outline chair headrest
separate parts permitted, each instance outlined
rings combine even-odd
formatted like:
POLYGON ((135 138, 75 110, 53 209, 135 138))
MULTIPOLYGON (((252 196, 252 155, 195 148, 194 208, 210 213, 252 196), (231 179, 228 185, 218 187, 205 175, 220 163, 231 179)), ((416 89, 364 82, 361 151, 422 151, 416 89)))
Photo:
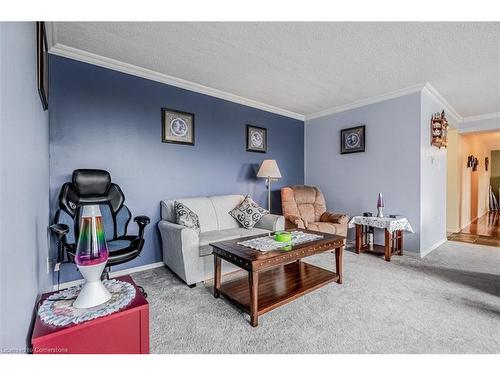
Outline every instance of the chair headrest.
POLYGON ((111 183, 111 178, 109 172, 104 170, 92 169, 79 169, 73 171, 72 181, 78 194, 82 196, 97 196, 106 195, 110 187, 111 183))

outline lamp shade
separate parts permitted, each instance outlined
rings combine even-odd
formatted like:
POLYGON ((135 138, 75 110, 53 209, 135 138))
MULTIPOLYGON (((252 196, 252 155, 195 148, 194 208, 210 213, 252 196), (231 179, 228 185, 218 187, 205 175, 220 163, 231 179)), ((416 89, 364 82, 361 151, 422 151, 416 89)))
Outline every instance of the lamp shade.
POLYGON ((263 161, 258 171, 257 176, 257 177, 268 178, 268 177, 273 178, 281 178, 282 176, 275 160, 268 159, 263 161))

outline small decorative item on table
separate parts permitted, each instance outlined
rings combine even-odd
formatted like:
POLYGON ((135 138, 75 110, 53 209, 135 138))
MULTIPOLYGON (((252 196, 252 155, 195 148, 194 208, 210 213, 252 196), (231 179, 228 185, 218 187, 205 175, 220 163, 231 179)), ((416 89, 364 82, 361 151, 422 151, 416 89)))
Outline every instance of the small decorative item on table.
POLYGON ((194 145, 194 130, 195 117, 193 113, 191 113, 173 110, 166 108, 162 108, 162 142, 189 145, 194 145))
POLYGON ((414 232, 408 220, 404 217, 397 215, 399 217, 393 218, 355 216, 349 221, 348 226, 350 228, 356 227, 356 253, 358 254, 362 251, 373 251, 377 253, 383 252, 386 261, 390 261, 392 255, 394 254, 403 255, 403 231, 414 232), (367 236, 366 229, 367 227, 384 229, 385 233, 385 242, 383 246, 375 244, 371 245, 366 241, 367 236))
POLYGON ((274 237, 275 241, 282 242, 291 242, 292 240, 292 235, 291 233, 286 231, 281 231, 283 232, 276 232, 274 237))
POLYGON ((382 193, 380 192, 378 195, 377 206, 378 214, 377 212, 377 217, 381 218, 385 217, 383 215, 384 201, 382 193))

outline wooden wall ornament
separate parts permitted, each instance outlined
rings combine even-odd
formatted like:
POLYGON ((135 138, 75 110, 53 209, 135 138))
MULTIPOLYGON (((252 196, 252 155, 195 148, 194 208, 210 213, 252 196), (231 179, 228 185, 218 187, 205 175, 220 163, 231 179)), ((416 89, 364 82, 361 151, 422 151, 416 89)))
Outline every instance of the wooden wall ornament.
POLYGON ((441 113, 437 113, 432 116, 431 123, 431 145, 439 148, 443 147, 446 148, 448 143, 447 138, 448 128, 449 126, 445 114, 444 109, 441 113))

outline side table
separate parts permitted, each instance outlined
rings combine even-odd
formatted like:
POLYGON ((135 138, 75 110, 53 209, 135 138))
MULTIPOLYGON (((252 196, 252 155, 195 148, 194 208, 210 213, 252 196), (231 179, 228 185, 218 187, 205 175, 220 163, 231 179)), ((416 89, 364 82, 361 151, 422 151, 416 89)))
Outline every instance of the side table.
MULTIPOLYGON (((78 324, 73 324, 61 327, 43 323, 37 314, 31 340, 33 354, 143 354, 149 354, 149 307, 148 303, 139 290, 130 276, 123 276, 115 279, 130 283, 136 287, 136 295, 129 305, 115 313, 78 324)), ((42 294, 41 300, 44 300, 56 292, 42 294)))
POLYGON ((359 254, 363 251, 371 251, 377 253, 383 253, 386 261, 390 261, 393 254, 403 255, 403 231, 414 232, 408 220, 404 217, 392 218, 386 218, 359 216, 354 216, 349 222, 348 227, 351 228, 356 227, 355 247, 356 253, 359 254), (367 228, 370 227, 384 229, 385 235, 385 245, 373 244, 373 249, 370 249, 369 245, 367 242, 367 228))

